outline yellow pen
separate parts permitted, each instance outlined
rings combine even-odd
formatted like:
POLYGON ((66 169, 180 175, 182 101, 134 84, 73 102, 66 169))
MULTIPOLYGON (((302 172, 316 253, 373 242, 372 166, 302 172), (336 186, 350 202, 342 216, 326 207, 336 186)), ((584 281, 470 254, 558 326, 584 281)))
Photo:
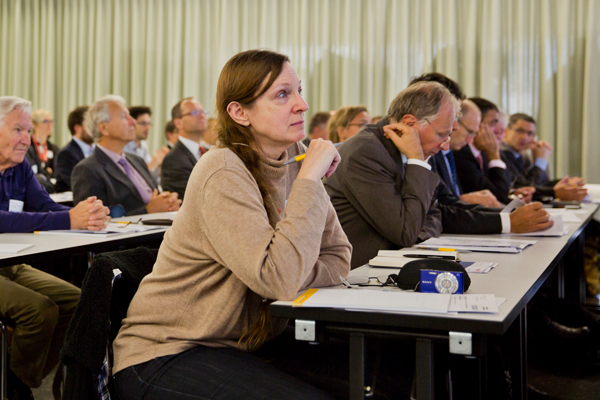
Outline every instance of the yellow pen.
MULTIPOLYGON (((283 163, 285 164, 282 165, 287 165, 292 163, 301 161, 306 157, 306 153, 304 153, 300 155, 290 159, 283 163)), ((337 148, 344 143, 341 142, 333 144, 335 145, 333 146, 337 148)))

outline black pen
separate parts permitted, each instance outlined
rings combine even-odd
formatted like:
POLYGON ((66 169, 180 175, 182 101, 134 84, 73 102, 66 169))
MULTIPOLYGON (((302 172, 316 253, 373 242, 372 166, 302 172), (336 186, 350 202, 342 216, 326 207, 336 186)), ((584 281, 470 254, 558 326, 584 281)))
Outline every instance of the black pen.
POLYGON ((435 255, 415 254, 404 254, 403 257, 410 258, 414 258, 435 259, 444 259, 455 260, 456 258, 455 256, 449 255, 435 255))

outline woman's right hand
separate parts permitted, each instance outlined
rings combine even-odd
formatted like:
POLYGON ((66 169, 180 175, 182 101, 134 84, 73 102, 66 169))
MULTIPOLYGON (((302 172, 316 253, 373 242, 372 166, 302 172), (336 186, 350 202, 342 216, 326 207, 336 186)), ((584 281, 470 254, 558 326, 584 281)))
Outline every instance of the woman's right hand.
POLYGON ((341 157, 331 141, 320 139, 313 139, 311 141, 299 172, 297 178, 302 179, 310 179, 318 182, 324 177, 329 177, 334 172, 341 160, 341 157))

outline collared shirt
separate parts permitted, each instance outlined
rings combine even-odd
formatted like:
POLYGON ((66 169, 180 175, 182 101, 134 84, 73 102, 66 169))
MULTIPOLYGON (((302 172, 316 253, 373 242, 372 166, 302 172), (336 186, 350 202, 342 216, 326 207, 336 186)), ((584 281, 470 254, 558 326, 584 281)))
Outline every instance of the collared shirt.
MULTIPOLYGON (((542 170, 544 171, 547 169, 548 165, 548 161, 543 158, 537 157, 534 162, 534 166, 536 166, 542 170)), ((514 155, 516 159, 522 159, 524 158, 522 154, 514 150, 512 147, 508 146, 510 150, 514 155)), ((522 160, 522 165, 525 165, 523 161, 522 160)))
POLYGON ((213 146, 211 145, 206 142, 202 140, 200 142, 200 146, 202 146, 206 151, 211 150, 209 149, 213 146))
POLYGON ((36 179, 29 163, 26 158, 23 162, 0 173, 0 233, 12 233, 31 232, 39 230, 47 230, 70 229, 70 217, 68 212, 70 208, 56 203, 52 200, 36 179), (11 199, 15 202, 22 202, 23 212, 10 212, 11 199))
POLYGON ((189 151, 193 154, 197 161, 198 160, 199 160, 201 154, 200 153, 200 149, 199 151, 200 144, 192 140, 185 138, 180 135, 178 139, 180 141, 184 144, 189 151))
POLYGON ((75 137, 73 137, 73 139, 78 146, 79 146, 83 153, 86 158, 90 155, 91 155, 93 151, 95 146, 94 144, 90 145, 75 137))
POLYGON ((137 189, 145 204, 148 204, 152 196, 153 189, 133 165, 131 165, 124 155, 120 155, 114 152, 109 150, 98 144, 97 147, 101 150, 122 170, 124 174, 128 176, 137 189), (128 175, 126 171, 124 166, 119 163, 122 158, 127 163, 131 172, 131 176, 128 175))
POLYGON ((135 141, 130 142, 124 147, 123 151, 129 153, 135 154, 142 158, 147 164, 153 159, 149 152, 147 143, 145 140, 141 140, 139 147, 135 141))
MULTIPOLYGON (((498 168, 507 169, 506 165, 502 160, 498 159, 499 160, 490 160, 488 164, 489 169, 490 168, 498 168)), ((481 153, 481 151, 475 147, 472 143, 468 143, 468 145, 472 153, 476 159, 478 158, 481 153)))

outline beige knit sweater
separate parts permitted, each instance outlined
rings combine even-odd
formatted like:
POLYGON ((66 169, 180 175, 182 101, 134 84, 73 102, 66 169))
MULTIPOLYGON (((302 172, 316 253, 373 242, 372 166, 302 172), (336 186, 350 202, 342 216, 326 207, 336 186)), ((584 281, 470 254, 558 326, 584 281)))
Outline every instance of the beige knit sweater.
MULTIPOLYGON (((270 226, 257 184, 240 159, 229 149, 215 148, 203 155, 192 172, 186 191, 186 198, 171 227, 166 233, 152 272, 144 278, 132 302, 114 345, 115 362, 113 372, 162 356, 179 353, 199 344, 210 346, 237 346, 238 339, 258 318, 262 299, 292 300, 304 288, 339 284, 341 275, 346 277, 350 269, 351 247, 321 182, 296 178, 301 163, 281 167, 284 161, 304 151, 304 146, 298 143, 288 149, 279 160, 263 160, 261 165, 272 188, 272 197, 280 214, 275 229, 270 226)), ((286 321, 274 319, 274 334, 281 333, 286 321)))

